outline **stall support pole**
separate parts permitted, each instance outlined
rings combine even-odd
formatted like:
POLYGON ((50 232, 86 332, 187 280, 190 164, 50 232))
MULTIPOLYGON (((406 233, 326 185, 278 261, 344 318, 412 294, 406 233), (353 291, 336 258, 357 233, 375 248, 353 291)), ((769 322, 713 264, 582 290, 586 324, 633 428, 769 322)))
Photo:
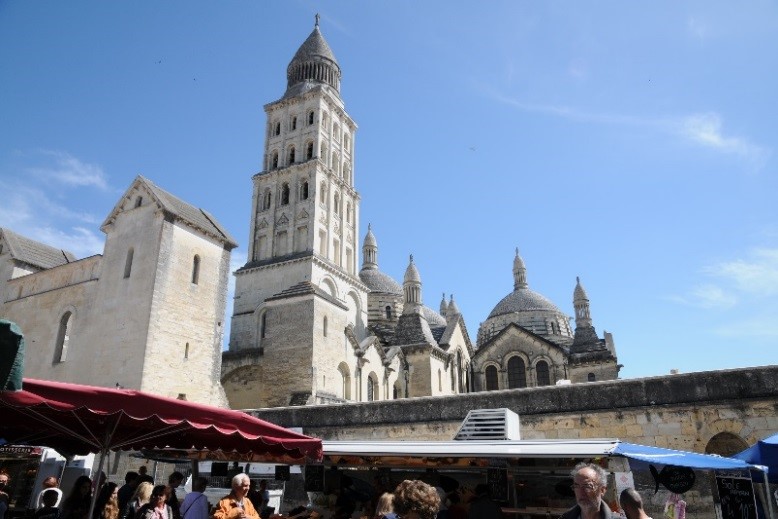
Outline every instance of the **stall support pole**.
POLYGON ((775 513, 773 509, 773 497, 770 492, 770 487, 768 475, 768 470, 766 469, 762 471, 764 479, 764 484, 767 504, 768 510, 768 517, 771 519, 777 519, 775 513))

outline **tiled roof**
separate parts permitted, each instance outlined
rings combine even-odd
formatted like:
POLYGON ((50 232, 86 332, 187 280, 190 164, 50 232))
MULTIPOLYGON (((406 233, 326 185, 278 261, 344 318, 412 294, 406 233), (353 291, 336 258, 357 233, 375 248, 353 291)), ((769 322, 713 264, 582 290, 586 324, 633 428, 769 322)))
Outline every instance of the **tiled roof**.
POLYGON ((347 310, 348 308, 345 304, 339 301, 310 281, 303 281, 292 286, 266 299, 266 301, 278 300, 306 295, 316 295, 326 300, 335 305, 347 310))
POLYGON ((6 244, 12 257, 16 260, 41 269, 48 269, 72 262, 77 259, 71 252, 44 244, 18 234, 6 228, 0 228, 0 233, 6 244))
POLYGON ((362 282, 369 288, 371 292, 390 293, 388 294, 402 295, 403 291, 402 286, 398 283, 390 276, 377 269, 364 268, 359 272, 359 276, 362 282))
POLYGON ((428 322, 420 314, 413 313, 401 315, 396 330, 395 328, 394 344, 399 346, 420 344, 437 345, 437 342, 434 337, 428 322))
POLYGON ((144 183, 155 196, 166 211, 195 227, 200 229, 216 237, 224 240, 226 244, 232 248, 237 247, 237 243, 231 235, 218 223, 216 219, 207 212, 192 205, 184 201, 162 189, 146 178, 139 176, 138 179, 144 183))

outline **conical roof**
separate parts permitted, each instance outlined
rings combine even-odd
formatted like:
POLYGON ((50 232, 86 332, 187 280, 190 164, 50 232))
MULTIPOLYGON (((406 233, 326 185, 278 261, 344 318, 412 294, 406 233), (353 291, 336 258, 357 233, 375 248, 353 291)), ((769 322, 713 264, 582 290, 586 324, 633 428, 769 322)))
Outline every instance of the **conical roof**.
POLYGON ((317 14, 316 24, 312 32, 296 52, 287 69, 287 90, 285 98, 300 89, 295 86, 303 84, 324 84, 333 88, 335 93, 339 95, 341 72, 339 65, 332 51, 319 30, 318 16, 317 14))
POLYGON ((413 261, 413 256, 411 255, 409 260, 409 264, 406 270, 404 277, 404 283, 421 283, 420 275, 418 270, 413 261))

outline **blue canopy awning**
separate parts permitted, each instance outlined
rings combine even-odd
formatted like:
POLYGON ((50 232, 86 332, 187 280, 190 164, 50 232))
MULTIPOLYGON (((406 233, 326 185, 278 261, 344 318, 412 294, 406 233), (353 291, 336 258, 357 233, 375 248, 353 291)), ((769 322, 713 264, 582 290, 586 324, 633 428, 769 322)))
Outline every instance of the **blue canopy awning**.
POLYGON ((716 470, 747 470, 755 467, 751 464, 741 459, 727 458, 714 455, 704 454, 622 442, 618 442, 610 454, 655 464, 679 466, 695 469, 716 470))

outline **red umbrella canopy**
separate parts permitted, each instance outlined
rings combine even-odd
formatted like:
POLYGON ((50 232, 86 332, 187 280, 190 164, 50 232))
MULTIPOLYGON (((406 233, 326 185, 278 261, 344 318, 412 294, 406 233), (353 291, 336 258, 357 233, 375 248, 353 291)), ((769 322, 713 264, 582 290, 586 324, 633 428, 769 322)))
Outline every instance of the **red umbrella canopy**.
POLYGON ((238 411, 173 399, 133 390, 115 389, 24 378, 22 391, 0 391, 0 438, 10 443, 21 443, 51 447, 65 454, 84 454, 109 450, 176 449, 192 451, 220 451, 226 455, 232 453, 240 457, 273 462, 298 463, 322 460, 322 440, 297 433, 238 411))

